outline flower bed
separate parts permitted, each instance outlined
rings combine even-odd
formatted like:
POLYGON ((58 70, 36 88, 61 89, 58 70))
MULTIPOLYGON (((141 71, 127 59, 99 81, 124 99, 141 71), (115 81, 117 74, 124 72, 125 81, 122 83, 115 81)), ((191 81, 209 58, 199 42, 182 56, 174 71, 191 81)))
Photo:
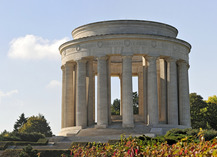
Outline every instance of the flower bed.
POLYGON ((217 156, 217 139, 215 138, 210 141, 205 141, 204 134, 205 133, 201 130, 195 138, 197 139, 198 137, 198 142, 194 140, 190 141, 189 142, 188 136, 185 137, 176 143, 171 145, 168 144, 167 141, 162 142, 155 140, 150 139, 148 144, 146 139, 136 138, 131 137, 127 138, 122 138, 121 141, 113 145, 108 144, 87 143, 89 144, 85 146, 73 145, 72 147, 70 156, 78 157, 79 156, 110 156, 114 157, 119 156, 131 156, 129 157, 140 156, 186 156, 184 155, 191 156, 217 156))

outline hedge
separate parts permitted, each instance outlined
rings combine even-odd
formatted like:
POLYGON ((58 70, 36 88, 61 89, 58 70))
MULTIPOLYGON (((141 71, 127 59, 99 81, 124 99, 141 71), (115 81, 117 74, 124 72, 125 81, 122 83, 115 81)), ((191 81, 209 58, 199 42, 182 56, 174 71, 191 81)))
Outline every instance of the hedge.
MULTIPOLYGON (((40 157, 61 157, 62 154, 70 154, 71 151, 69 150, 65 150, 53 149, 55 150, 51 149, 53 150, 38 150, 38 151, 40 155, 40 157)), ((19 153, 20 154, 22 150, 5 150, 2 155, 1 157, 19 157, 19 153)))
POLYGON ((36 145, 47 145, 48 143, 48 139, 40 139, 36 142, 22 141, 1 141, 0 144, 0 150, 4 150, 9 146, 15 145, 16 146, 25 146, 29 144, 33 146, 36 145))
POLYGON ((45 138, 45 136, 43 134, 39 133, 25 133, 14 132, 10 133, 4 133, 0 135, 0 141, 27 141, 36 142, 41 138, 45 138))

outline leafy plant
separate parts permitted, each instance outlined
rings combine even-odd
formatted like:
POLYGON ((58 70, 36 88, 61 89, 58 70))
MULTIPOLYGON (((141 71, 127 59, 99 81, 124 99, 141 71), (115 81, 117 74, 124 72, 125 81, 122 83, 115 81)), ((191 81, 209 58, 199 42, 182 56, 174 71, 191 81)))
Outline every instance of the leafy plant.
POLYGON ((19 157, 38 157, 38 151, 36 150, 32 150, 34 149, 30 146, 32 145, 27 145, 29 146, 24 147, 22 151, 20 152, 19 157))
POLYGON ((112 157, 121 156, 131 156, 129 157, 138 156, 183 156, 187 155, 192 156, 217 156, 217 139, 215 138, 211 141, 205 141, 204 134, 205 136, 205 131, 201 129, 196 135, 199 140, 198 143, 193 140, 189 140, 190 134, 189 136, 185 136, 189 130, 173 130, 167 134, 167 138, 169 134, 178 135, 178 132, 181 133, 182 137, 179 141, 171 145, 167 144, 167 139, 162 137, 154 138, 144 136, 136 137, 130 137, 126 138, 123 136, 121 137, 121 141, 111 145, 108 143, 104 144, 94 143, 90 143, 86 146, 72 145, 71 152, 70 156, 114 156, 112 157))

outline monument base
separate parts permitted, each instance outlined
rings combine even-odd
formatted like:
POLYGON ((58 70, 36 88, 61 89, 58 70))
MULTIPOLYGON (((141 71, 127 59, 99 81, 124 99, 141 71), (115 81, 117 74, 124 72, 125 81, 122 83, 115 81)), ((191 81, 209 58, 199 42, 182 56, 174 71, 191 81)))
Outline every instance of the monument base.
POLYGON ((82 131, 82 127, 80 126, 76 126, 72 127, 62 128, 59 134, 57 135, 60 136, 74 136, 78 134, 81 129, 82 131))
POLYGON ((107 128, 107 125, 95 125, 95 128, 98 129, 103 129, 107 128))
POLYGON ((175 128, 183 129, 190 128, 189 126, 179 125, 160 124, 156 125, 148 125, 141 122, 135 122, 134 125, 122 125, 122 122, 112 122, 112 124, 107 126, 108 125, 93 125, 86 128, 82 128, 81 126, 69 127, 61 129, 61 131, 59 134, 59 136, 76 136, 80 137, 81 136, 86 137, 90 136, 88 137, 110 136, 114 136, 120 137, 121 134, 129 135, 133 135, 137 136, 144 135, 155 136, 162 135, 166 134, 167 131, 172 129, 175 128))

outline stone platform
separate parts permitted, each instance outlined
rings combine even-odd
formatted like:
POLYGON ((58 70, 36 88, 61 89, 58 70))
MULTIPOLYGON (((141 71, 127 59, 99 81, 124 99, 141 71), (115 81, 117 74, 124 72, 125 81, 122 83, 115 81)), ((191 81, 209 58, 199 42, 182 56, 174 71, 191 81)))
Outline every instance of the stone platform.
MULTIPOLYGON (((75 129, 77 131, 73 131, 70 133, 68 133, 64 136, 56 136, 51 138, 50 141, 53 142, 62 141, 62 140, 66 141, 77 142, 108 142, 108 140, 116 139, 120 139, 121 134, 126 135, 126 137, 131 136, 138 136, 145 135, 150 137, 154 137, 158 135, 163 135, 169 130, 173 128, 178 128, 182 129, 187 128, 186 126, 178 125, 177 126, 171 125, 166 124, 150 125, 149 126, 141 122, 135 122, 135 124, 134 128, 123 128, 121 122, 111 122, 113 123, 106 128, 102 129, 95 128, 95 126, 94 125, 87 128, 78 130, 76 126, 75 129)), ((73 127, 70 128, 73 129, 73 127)))
MULTIPOLYGON (((96 142, 105 143, 109 141, 110 140, 120 140, 121 136, 121 135, 125 135, 125 137, 134 136, 132 137, 144 135, 151 137, 154 137, 158 135, 162 135, 166 133, 166 131, 167 131, 173 128, 179 128, 183 129, 187 127, 185 126, 178 125, 180 126, 178 126, 162 124, 154 126, 148 126, 141 122, 135 122, 135 127, 133 128, 122 128, 122 123, 118 121, 117 122, 113 122, 108 128, 102 129, 98 129, 93 126, 83 129, 76 127, 74 129, 77 131, 73 131, 67 136, 54 136, 50 138, 49 139, 49 144, 44 146, 33 146, 33 148, 38 150, 43 149, 69 149, 71 145, 72 142, 96 142)), ((21 149, 25 146, 13 146, 9 148, 7 149, 21 149)))

